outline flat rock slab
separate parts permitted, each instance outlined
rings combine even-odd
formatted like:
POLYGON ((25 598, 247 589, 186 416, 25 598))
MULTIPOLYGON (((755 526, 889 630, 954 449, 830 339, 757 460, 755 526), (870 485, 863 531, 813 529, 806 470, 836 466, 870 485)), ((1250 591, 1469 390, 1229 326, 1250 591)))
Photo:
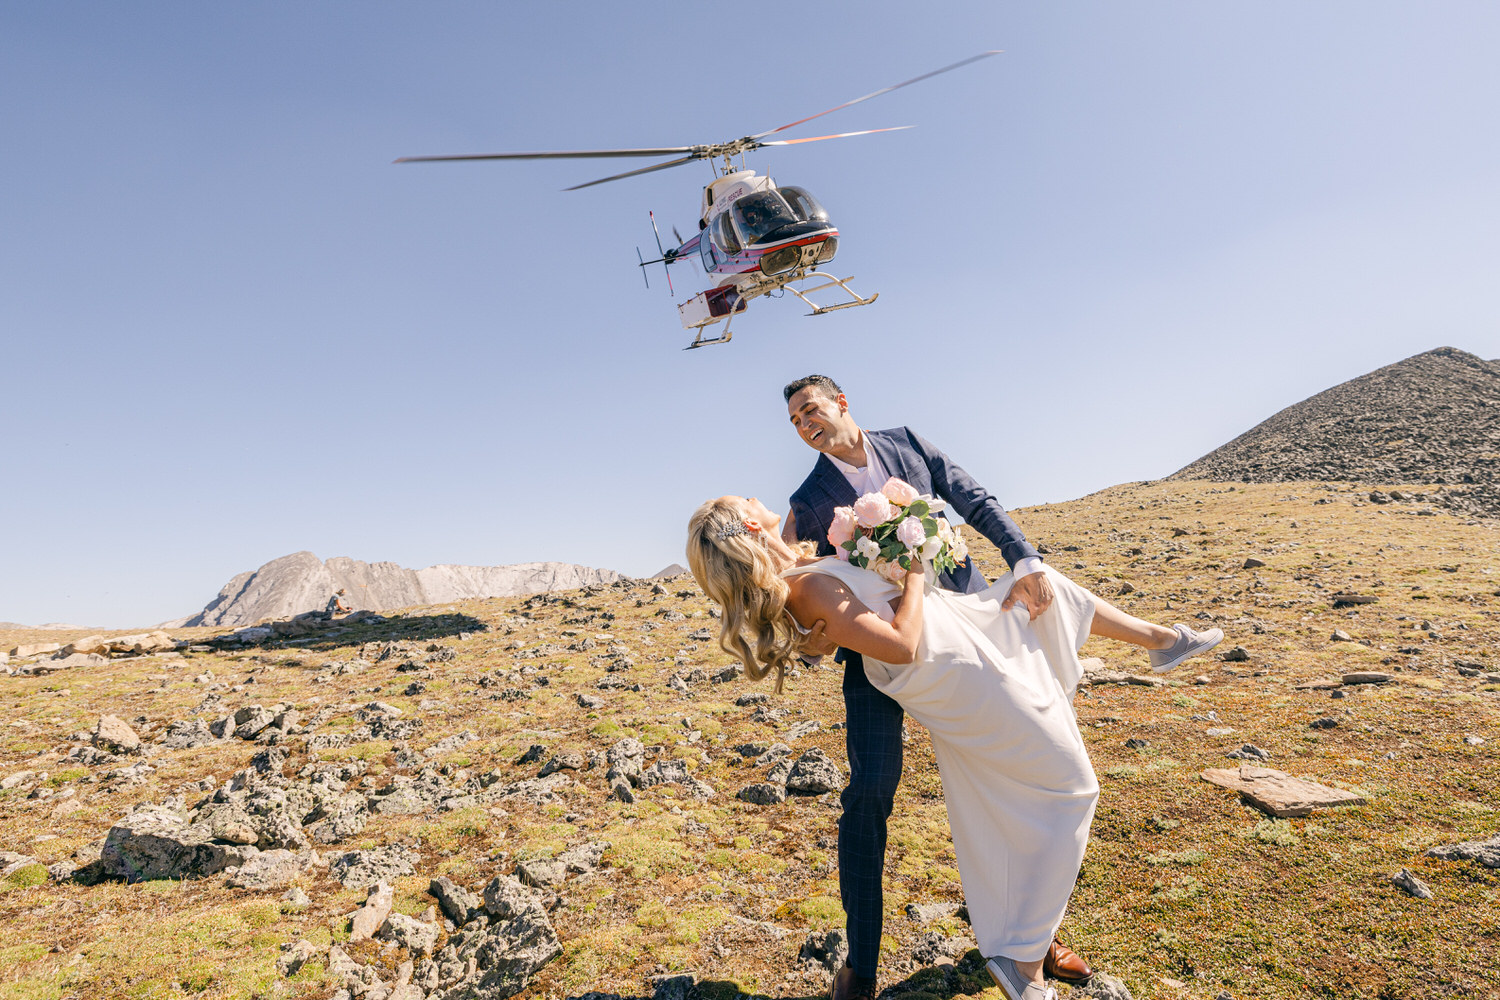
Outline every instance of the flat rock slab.
POLYGON ((1313 809, 1366 804, 1366 799, 1354 793, 1294 777, 1277 770, 1243 764, 1239 769, 1208 769, 1201 773, 1202 780, 1240 792, 1245 801, 1277 817, 1299 817, 1309 815, 1313 809))
POLYGON ((1335 679, 1331 680, 1319 680, 1296 685, 1293 690, 1331 690, 1339 688, 1343 686, 1343 679, 1335 679))

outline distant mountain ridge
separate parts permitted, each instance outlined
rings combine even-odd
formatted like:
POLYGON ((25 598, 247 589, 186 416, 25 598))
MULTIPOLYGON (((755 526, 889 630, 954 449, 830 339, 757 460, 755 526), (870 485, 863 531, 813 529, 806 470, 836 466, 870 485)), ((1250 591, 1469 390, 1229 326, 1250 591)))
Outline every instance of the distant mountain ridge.
POLYGON ((1255 482, 1306 480, 1446 484, 1444 505, 1491 517, 1500 516, 1500 361, 1488 361, 1449 346, 1414 356, 1340 384, 1282 410, 1245 433, 1166 478, 1173 480, 1201 479, 1255 482))
POLYGON ((202 611, 176 624, 187 626, 238 626, 324 609, 331 595, 341 588, 347 591, 346 601, 352 608, 378 611, 401 607, 437 604, 470 598, 507 596, 607 584, 622 578, 616 571, 556 562, 540 562, 501 566, 438 565, 415 571, 391 562, 368 563, 342 556, 323 560, 304 550, 272 560, 256 570, 235 575, 202 611))

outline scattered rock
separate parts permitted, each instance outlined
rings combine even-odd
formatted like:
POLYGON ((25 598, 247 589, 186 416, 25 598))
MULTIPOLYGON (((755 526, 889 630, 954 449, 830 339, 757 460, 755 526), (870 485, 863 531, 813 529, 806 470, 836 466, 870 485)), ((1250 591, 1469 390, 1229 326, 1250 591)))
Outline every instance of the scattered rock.
POLYGON ((416 851, 401 845, 393 845, 375 849, 350 851, 333 856, 330 860, 330 874, 346 888, 366 888, 382 881, 391 882, 400 877, 414 873, 418 856, 416 851))
POLYGON ((1250 660, 1250 656, 1249 651, 1242 646, 1237 645, 1222 654, 1222 660, 1226 662, 1246 662, 1250 660))
POLYGON ((1354 642, 1353 636, 1341 630, 1335 630, 1330 637, 1330 641, 1335 642, 1354 642))
POLYGON ((1134 1000, 1133 996, 1126 985, 1119 979, 1107 973, 1097 972, 1085 983, 1071 987, 1070 997, 1087 997, 1093 1000, 1134 1000))
POLYGON ((809 933, 800 950, 798 958, 803 967, 821 970, 831 976, 844 964, 848 957, 848 943, 844 930, 835 929, 822 932, 809 933))
POLYGON ((963 904, 943 902, 922 904, 914 903, 909 903, 905 909, 906 917, 919 925, 924 926, 938 919, 953 916, 964 910, 963 917, 967 920, 967 910, 963 904))
POLYGON ((274 849, 261 852, 248 859, 226 882, 227 887, 254 890, 280 889, 288 885, 316 862, 316 853, 301 854, 285 849, 274 849))
POLYGON ((1269 761, 1271 755, 1265 750, 1252 744, 1246 743, 1236 750, 1228 752, 1226 756, 1233 759, 1244 760, 1251 760, 1259 762, 1269 761))
POLYGON ((1407 869, 1402 869, 1395 875, 1391 877, 1391 883, 1409 895, 1419 899, 1431 899, 1433 894, 1428 886, 1407 869))
POLYGON ((1298 817, 1308 815, 1316 808, 1366 804, 1366 799, 1359 795, 1290 776, 1284 772, 1245 764, 1236 769, 1207 769, 1199 777, 1211 783, 1240 792, 1246 802, 1276 817, 1298 817))
POLYGON ((453 882, 445 876, 431 881, 429 888, 429 894, 436 898, 443 912, 457 927, 461 927, 484 911, 484 903, 479 895, 453 882))
POLYGON ((1375 684, 1385 684, 1396 680, 1392 674, 1379 672, 1354 672, 1341 675, 1341 680, 1344 685, 1375 684))
POLYGON ((737 794, 737 798, 755 805, 767 806, 781 804, 786 800, 787 790, 785 784, 766 782, 744 786, 737 794))
POLYGON ((164 807, 145 807, 129 814, 112 828, 106 838, 99 864, 102 874, 121 877, 131 882, 170 878, 187 878, 211 875, 230 867, 240 867, 259 852, 255 846, 213 843, 211 831, 200 824, 189 825, 181 814, 164 807))
POLYGON ((436 923, 428 923, 406 915, 392 912, 388 915, 379 930, 379 938, 393 942, 415 956, 430 954, 434 950, 441 933, 441 927, 436 923))
POLYGON ((918 938, 911 953, 912 961, 919 966, 930 966, 945 962, 950 963, 977 945, 972 938, 961 936, 948 936, 936 931, 929 931, 918 938))
POLYGON ((1500 835, 1487 841, 1474 841, 1432 848, 1426 852, 1427 856, 1448 860, 1474 860, 1489 868, 1500 868, 1500 835))
POLYGON ((113 753, 132 753, 139 748, 141 741, 133 729, 121 719, 112 715, 104 715, 97 722, 91 740, 94 746, 113 753))
POLYGON ((786 782, 787 791, 799 794, 815 795, 842 790, 844 783, 842 774, 835 762, 820 749, 814 747, 802 755, 791 769, 786 782))
POLYGON ((351 915, 351 926, 349 939, 351 943, 371 938, 382 927, 391 911, 394 900, 394 889, 383 880, 375 883, 369 891, 365 904, 351 915))

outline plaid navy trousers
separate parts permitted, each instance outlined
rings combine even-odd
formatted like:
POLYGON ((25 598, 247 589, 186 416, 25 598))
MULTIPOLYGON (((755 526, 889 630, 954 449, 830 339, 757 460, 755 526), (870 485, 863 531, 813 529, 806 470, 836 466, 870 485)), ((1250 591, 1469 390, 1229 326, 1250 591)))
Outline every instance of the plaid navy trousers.
POLYGON ((842 649, 845 671, 842 685, 847 717, 846 741, 851 778, 841 795, 842 813, 839 820, 838 849, 841 900, 847 917, 848 963, 857 976, 875 978, 883 926, 883 897, 882 880, 887 842, 887 826, 903 764, 902 728, 904 712, 898 703, 875 688, 866 677, 861 655, 842 649))

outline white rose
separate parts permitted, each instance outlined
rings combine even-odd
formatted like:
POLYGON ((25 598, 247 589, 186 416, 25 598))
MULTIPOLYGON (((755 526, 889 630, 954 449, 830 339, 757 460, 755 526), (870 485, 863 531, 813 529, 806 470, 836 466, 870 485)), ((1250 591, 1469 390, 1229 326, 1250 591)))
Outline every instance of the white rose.
POLYGON ((929 561, 935 559, 940 553, 944 544, 941 538, 937 536, 933 536, 925 541, 921 548, 920 554, 922 559, 929 561))
POLYGON ((868 537, 861 537, 856 544, 856 553, 870 560, 878 558, 880 554, 880 546, 868 537))

